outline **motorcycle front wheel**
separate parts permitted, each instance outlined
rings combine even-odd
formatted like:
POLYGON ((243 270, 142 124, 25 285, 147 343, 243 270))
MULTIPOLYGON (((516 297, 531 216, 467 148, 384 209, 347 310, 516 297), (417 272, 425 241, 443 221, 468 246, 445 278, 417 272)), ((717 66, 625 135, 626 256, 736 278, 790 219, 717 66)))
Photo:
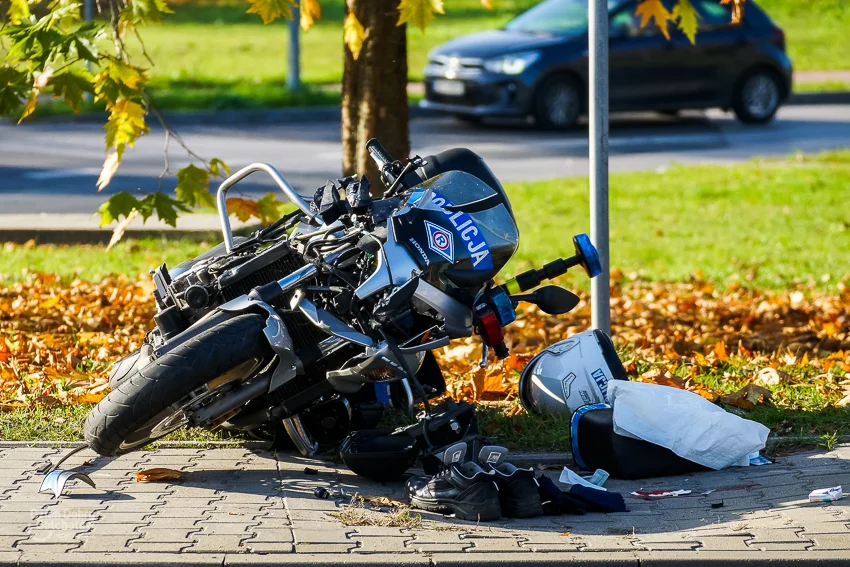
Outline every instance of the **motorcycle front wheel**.
POLYGON ((113 383, 114 389, 94 407, 85 422, 85 439, 91 449, 103 456, 116 456, 130 452, 188 424, 188 415, 184 408, 200 403, 217 389, 231 381, 240 379, 274 355, 263 333, 265 317, 253 313, 234 317, 199 333, 160 357, 141 363, 134 362, 130 370, 120 368, 121 378, 113 383))

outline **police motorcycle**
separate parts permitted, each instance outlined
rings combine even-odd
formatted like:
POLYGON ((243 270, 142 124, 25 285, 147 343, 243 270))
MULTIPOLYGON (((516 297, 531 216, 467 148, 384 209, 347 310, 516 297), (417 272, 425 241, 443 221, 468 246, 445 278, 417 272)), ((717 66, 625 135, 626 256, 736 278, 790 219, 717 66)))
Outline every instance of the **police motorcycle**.
POLYGON ((483 160, 468 149, 453 149, 429 156, 394 160, 375 139, 366 144, 381 173, 376 189, 365 176, 331 181, 317 191, 311 203, 302 198, 273 167, 260 163, 247 166, 223 182, 216 195, 224 242, 182 265, 154 269, 155 324, 140 350, 115 363, 110 376, 111 392, 93 408, 85 423, 86 445, 101 455, 114 456, 130 452, 183 427, 242 431, 260 438, 283 436, 305 455, 313 455, 321 444, 337 443, 356 430, 373 427, 387 405, 412 411, 417 404, 425 404, 424 422, 440 422, 427 403, 445 392, 445 382, 433 353, 453 339, 478 335, 484 343, 481 365, 486 365, 491 350, 499 359, 509 355, 502 329, 514 320, 518 302, 534 303, 550 315, 568 312, 580 299, 562 287, 539 285, 580 265, 592 278, 601 271, 598 254, 585 233, 573 237, 575 255, 520 274, 499 286, 494 279, 517 250, 519 233, 506 192, 483 160), (229 189, 256 171, 268 174, 296 209, 245 238, 232 235, 225 198, 229 189))

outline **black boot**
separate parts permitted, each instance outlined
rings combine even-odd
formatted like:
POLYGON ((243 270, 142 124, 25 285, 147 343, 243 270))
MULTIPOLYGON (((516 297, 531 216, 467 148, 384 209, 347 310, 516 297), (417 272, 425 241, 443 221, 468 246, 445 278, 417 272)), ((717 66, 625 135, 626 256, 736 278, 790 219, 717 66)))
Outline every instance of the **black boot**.
POLYGON ((524 518, 538 516, 543 514, 543 509, 538 489, 538 485, 535 474, 532 468, 520 469, 505 460, 507 449, 496 446, 484 446, 479 453, 478 460, 484 467, 489 468, 495 472, 499 493, 500 505, 503 517, 524 518))
POLYGON ((486 471, 474 462, 462 462, 465 455, 466 444, 458 444, 445 451, 444 462, 448 468, 435 476, 418 476, 410 478, 406 485, 406 495, 409 499, 412 507, 441 513, 454 513, 457 518, 475 521, 488 521, 500 518, 499 492, 495 481, 497 474, 493 471, 486 471))

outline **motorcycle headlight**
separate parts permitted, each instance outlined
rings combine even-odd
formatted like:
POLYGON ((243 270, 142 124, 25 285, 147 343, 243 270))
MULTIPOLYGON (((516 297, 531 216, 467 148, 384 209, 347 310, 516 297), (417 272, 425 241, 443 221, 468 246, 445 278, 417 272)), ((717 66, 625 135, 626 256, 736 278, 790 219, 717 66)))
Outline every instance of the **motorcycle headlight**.
POLYGON ((526 52, 521 52, 487 60, 484 63, 485 70, 495 73, 510 75, 518 75, 525 71, 528 67, 539 59, 541 55, 539 51, 530 51, 526 52))

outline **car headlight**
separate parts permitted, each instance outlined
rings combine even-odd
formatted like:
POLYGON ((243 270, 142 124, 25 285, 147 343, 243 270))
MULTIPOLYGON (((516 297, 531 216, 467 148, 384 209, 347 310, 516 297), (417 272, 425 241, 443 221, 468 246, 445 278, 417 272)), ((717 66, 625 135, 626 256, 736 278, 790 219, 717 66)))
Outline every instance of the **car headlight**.
POLYGON ((515 53, 500 57, 486 60, 483 65, 488 72, 510 75, 518 75, 525 71, 528 67, 539 59, 541 55, 539 51, 530 51, 526 52, 515 53))

